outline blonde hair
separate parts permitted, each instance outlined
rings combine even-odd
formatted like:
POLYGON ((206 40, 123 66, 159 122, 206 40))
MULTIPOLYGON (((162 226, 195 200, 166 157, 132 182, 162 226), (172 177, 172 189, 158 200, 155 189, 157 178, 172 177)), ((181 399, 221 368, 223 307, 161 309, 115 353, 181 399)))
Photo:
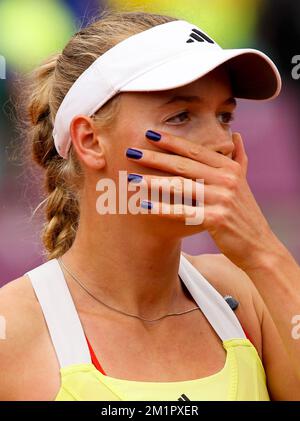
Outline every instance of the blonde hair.
MULTIPOLYGON (((51 56, 30 74, 30 94, 26 105, 29 123, 28 133, 31 144, 32 156, 35 162, 39 164, 45 172, 45 183, 46 199, 44 200, 46 217, 42 236, 47 255, 49 259, 61 256, 71 247, 75 237, 79 220, 79 192, 83 177, 81 169, 72 146, 67 160, 62 159, 57 153, 52 136, 53 124, 56 113, 63 99, 73 83, 96 59, 120 41, 157 25, 176 20, 172 17, 140 12, 105 12, 100 18, 75 34, 70 40, 61 53, 51 56)), ((106 127, 112 124, 117 114, 119 99, 120 95, 116 95, 97 112, 95 118, 99 126, 106 127)))

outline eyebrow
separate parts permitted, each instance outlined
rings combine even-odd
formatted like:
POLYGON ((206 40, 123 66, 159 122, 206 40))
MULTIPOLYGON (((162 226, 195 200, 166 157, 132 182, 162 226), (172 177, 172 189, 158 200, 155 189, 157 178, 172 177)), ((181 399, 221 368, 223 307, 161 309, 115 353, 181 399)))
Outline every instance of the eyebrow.
MULTIPOLYGON (((166 103, 162 104, 162 106, 163 106, 176 102, 183 102, 181 101, 192 103, 200 103, 204 101, 204 99, 200 97, 196 96, 184 96, 180 95, 179 97, 178 95, 169 99, 166 103)), ((223 102, 222 105, 231 105, 236 106, 237 104, 237 102, 235 98, 234 97, 230 97, 223 102)))

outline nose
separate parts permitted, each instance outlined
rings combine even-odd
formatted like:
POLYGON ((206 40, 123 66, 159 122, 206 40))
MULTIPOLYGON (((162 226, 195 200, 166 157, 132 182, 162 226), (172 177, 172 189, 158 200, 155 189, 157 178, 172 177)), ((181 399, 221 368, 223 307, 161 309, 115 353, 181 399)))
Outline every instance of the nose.
POLYGON ((227 130, 221 127, 216 127, 216 125, 212 125, 206 132, 206 139, 202 144, 211 150, 212 150, 222 154, 231 158, 233 154, 234 148, 234 144, 232 140, 232 133, 230 128, 227 130))
POLYGON ((232 158, 232 156, 234 148, 234 142, 233 144, 232 140, 228 139, 228 140, 223 142, 219 144, 219 142, 216 147, 213 149, 217 152, 229 157, 230 158, 232 158))

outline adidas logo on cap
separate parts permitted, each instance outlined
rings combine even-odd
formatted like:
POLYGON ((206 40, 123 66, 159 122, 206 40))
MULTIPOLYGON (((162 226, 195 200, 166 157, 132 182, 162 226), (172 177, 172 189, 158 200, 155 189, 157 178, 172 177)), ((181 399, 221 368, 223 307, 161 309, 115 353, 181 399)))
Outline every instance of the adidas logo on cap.
POLYGON ((190 401, 190 399, 184 394, 183 394, 177 399, 180 401, 190 401))
POLYGON ((214 44, 214 41, 206 35, 199 30, 195 28, 193 28, 188 40, 187 39, 186 43, 190 43, 195 42, 195 40, 199 42, 207 42, 213 44, 214 44))

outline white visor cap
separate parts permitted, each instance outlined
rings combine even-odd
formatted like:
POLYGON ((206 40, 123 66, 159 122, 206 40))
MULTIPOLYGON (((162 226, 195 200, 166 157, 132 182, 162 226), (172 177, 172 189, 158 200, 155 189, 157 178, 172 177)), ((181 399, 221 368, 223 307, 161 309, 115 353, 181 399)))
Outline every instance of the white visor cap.
POLYGON ((182 20, 178 20, 156 26, 134 35, 118 43, 93 62, 80 76, 70 88, 60 106, 55 117, 53 134, 56 150, 66 160, 71 145, 70 126, 73 118, 80 114, 91 116, 111 98, 120 92, 159 91, 171 89, 186 85, 203 76, 222 64, 226 63, 232 83, 233 95, 238 98, 262 100, 275 98, 279 94, 281 87, 281 79, 278 69, 269 57, 256 49, 223 49, 204 32, 193 24, 182 20))

